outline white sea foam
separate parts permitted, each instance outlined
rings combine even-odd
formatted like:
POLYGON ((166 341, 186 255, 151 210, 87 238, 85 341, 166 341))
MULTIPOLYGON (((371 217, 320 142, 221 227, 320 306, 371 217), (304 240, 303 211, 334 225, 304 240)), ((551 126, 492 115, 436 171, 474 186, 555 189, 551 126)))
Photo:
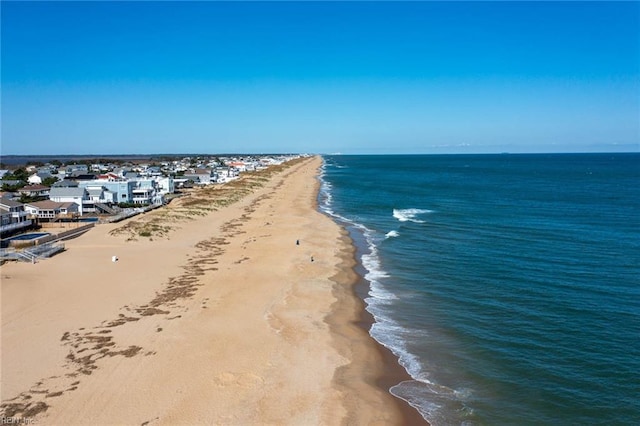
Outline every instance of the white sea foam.
POLYGON ((391 231, 389 231, 386 235, 385 233, 385 238, 399 237, 398 236, 400 235, 397 231, 393 230, 391 231))
POLYGON ((411 208, 409 209, 393 209, 393 217, 397 219, 401 222, 411 221, 417 223, 424 223, 424 221, 416 218, 419 214, 431 213, 434 211, 426 209, 421 209, 411 208))
POLYGON ((326 181, 325 177, 326 173, 326 164, 327 166, 326 160, 324 160, 318 178, 320 182, 320 188, 318 200, 320 209, 324 212, 330 215, 333 215, 331 208, 333 202, 332 195, 332 186, 330 182, 326 181))
POLYGON ((465 398, 470 397, 471 391, 467 389, 457 390, 437 383, 430 376, 428 360, 422 359, 412 353, 408 348, 407 343, 416 339, 429 340, 429 333, 425 330, 413 330, 402 326, 391 318, 389 311, 391 302, 377 297, 375 293, 371 292, 370 297, 366 298, 367 309, 375 319, 370 331, 370 335, 381 344, 389 349, 398 359, 400 363, 413 379, 395 385, 389 391, 395 396, 402 399, 415 408, 431 424, 435 426, 447 426, 455 424, 464 424, 463 419, 465 415, 469 410, 464 403, 465 398), (456 420, 452 421, 451 412, 458 413, 456 420))
POLYGON ((332 187, 331 184, 325 181, 322 181, 321 186, 320 194, 321 194, 322 201, 325 207, 327 207, 327 208, 332 205, 333 201, 333 200, 331 192, 332 187))
MULTIPOLYGON (((347 223, 360 231, 364 237, 367 244, 368 253, 362 255, 361 262, 366 271, 364 278, 369 282, 369 295, 366 299, 367 309, 373 316, 375 321, 370 332, 373 338, 391 350, 398 357, 400 362, 413 378, 426 381, 426 375, 419 359, 406 349, 405 341, 407 330, 395 323, 385 311, 385 306, 399 298, 384 285, 384 280, 390 277, 388 273, 382 267, 376 243, 380 239, 375 232, 360 223, 340 215, 329 209, 324 210, 338 220, 347 223)), ((390 231, 385 237, 394 237, 400 234, 396 231, 390 231)), ((330 192, 330 185, 326 189, 330 192)))
MULTIPOLYGON (((321 210, 339 222, 345 223, 361 232, 367 244, 368 253, 363 254, 361 260, 366 272, 364 277, 369 283, 369 293, 365 301, 367 305, 367 311, 371 313, 374 318, 374 322, 370 331, 371 336, 380 343, 392 351, 398 357, 399 362, 414 379, 423 386, 434 386, 428 379, 428 373, 418 357, 409 352, 405 344, 415 332, 404 328, 391 319, 388 310, 398 297, 384 284, 385 280, 390 278, 389 274, 383 269, 376 244, 385 239, 399 236, 398 231, 390 231, 384 237, 355 220, 343 216, 333 211, 332 185, 324 179, 326 171, 323 167, 320 177, 321 187, 320 191, 319 204, 321 210)), ((431 419, 438 418, 430 414, 440 412, 441 408, 438 403, 422 401, 416 406, 416 397, 407 397, 404 386, 399 385, 398 392, 394 392, 394 387, 390 391, 399 398, 404 399, 413 406, 425 417, 431 419)), ((405 210, 394 210, 394 217, 401 221, 409 221, 422 222, 414 218, 416 215, 426 213, 431 211, 420 209, 407 209, 405 210)), ((329 164, 332 168, 337 165, 329 164)), ((414 386, 409 386, 413 390, 414 386)))
MULTIPOLYGON (((392 319, 390 310, 394 309, 393 304, 400 298, 385 285, 385 281, 391 277, 382 267, 376 243, 380 238, 375 232, 358 223, 350 222, 363 232, 369 248, 369 253, 362 256, 362 263, 367 271, 365 277, 369 282, 369 296, 365 299, 366 309, 375 318, 370 331, 370 335, 381 344, 389 349, 398 359, 400 365, 406 370, 413 380, 401 383, 391 388, 390 392, 397 397, 404 400, 418 410, 420 414, 434 426, 449 425, 447 417, 452 404, 459 404, 455 390, 438 384, 430 380, 429 366, 421 359, 409 350, 407 343, 417 338, 428 339, 430 335, 424 330, 414 330, 404 327, 392 319)), ((412 209, 408 213, 413 215, 430 212, 429 210, 412 209)), ((385 239, 399 235, 398 231, 391 231, 385 235, 385 239)))
POLYGON ((460 425, 464 426, 474 424, 464 421, 470 410, 462 403, 456 399, 453 391, 449 388, 428 383, 409 380, 394 386, 390 389, 390 393, 399 398, 404 400, 419 411, 422 416, 433 426, 439 426, 460 425))
POLYGON ((377 247, 374 241, 375 232, 356 222, 355 226, 362 230, 368 245, 369 253, 362 255, 362 264, 367 271, 365 278, 370 284, 370 289, 369 294, 379 300, 385 300, 387 301, 397 299, 397 298, 393 293, 389 291, 381 284, 381 280, 389 277, 388 273, 382 268, 377 247))
POLYGON ((407 349, 406 343, 413 335, 412 331, 401 326, 390 318, 386 312, 386 303, 372 296, 366 299, 367 305, 367 311, 373 315, 375 321, 371 328, 370 333, 373 338, 393 352, 398 357, 399 362, 414 379, 426 383, 430 383, 429 378, 429 373, 425 370, 421 360, 407 349))

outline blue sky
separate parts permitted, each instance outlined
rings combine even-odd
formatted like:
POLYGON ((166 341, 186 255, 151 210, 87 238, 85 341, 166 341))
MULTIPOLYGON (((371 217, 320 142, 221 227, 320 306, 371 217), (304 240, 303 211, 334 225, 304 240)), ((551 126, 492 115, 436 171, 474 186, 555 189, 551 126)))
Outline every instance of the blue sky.
POLYGON ((352 153, 442 153, 639 151, 640 134, 640 3, 636 2, 256 2, 1 2, 2 154, 60 154, 333 152, 352 153))

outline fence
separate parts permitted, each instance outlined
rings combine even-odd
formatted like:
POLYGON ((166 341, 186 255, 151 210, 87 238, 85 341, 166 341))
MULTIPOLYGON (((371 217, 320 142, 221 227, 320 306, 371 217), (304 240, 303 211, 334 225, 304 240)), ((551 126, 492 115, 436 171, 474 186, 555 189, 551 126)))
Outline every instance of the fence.
POLYGON ((115 223, 134 216, 143 213, 150 211, 163 206, 162 204, 154 204, 142 207, 128 208, 124 209, 117 214, 103 220, 103 222, 108 223, 115 223))
POLYGON ((85 225, 56 234, 51 235, 37 239, 35 243, 37 245, 39 245, 53 241, 69 239, 73 238, 80 235, 95 226, 94 222, 89 224, 85 225))
POLYGON ((9 260, 25 261, 32 263, 36 263, 38 259, 46 258, 50 257, 59 252, 63 251, 65 248, 64 242, 56 241, 35 246, 20 250, 14 248, 0 249, 0 260, 4 261, 9 260))

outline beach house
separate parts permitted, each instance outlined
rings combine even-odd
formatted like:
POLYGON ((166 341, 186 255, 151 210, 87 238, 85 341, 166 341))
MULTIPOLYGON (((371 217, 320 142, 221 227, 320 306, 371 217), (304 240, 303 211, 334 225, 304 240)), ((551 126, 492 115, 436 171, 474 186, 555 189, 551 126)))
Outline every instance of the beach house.
POLYGON ((90 185, 85 186, 88 196, 88 200, 92 203, 97 203, 112 204, 117 201, 117 194, 109 190, 103 185, 92 185, 88 184, 90 185))
POLYGON ((160 177, 154 178, 156 182, 157 187, 156 188, 158 193, 162 195, 170 194, 175 192, 175 185, 174 178, 170 176, 166 177, 160 177))
POLYGON ((83 215, 85 204, 92 204, 84 202, 89 201, 89 196, 86 188, 78 186, 73 186, 65 187, 53 186, 50 191, 49 198, 50 200, 61 203, 71 202, 78 204, 78 214, 83 215))
POLYGON ((158 178, 150 178, 148 179, 140 178, 134 181, 136 186, 133 190, 133 202, 137 204, 164 204, 164 194, 168 193, 168 189, 173 188, 173 178, 166 178, 164 181, 165 188, 164 186, 161 191, 158 178))
POLYGON ((117 202, 117 193, 112 192, 102 185, 88 185, 83 187, 86 189, 88 199, 84 203, 83 210, 86 212, 109 213, 114 213, 114 210, 110 207, 117 202))
POLYGON ((45 200, 26 204, 25 205, 25 211, 32 217, 37 217, 39 221, 55 221, 61 219, 71 219, 79 216, 78 205, 73 202, 68 202, 62 203, 49 200, 45 200))
POLYGON ((116 178, 110 175, 89 181, 78 182, 78 186, 85 188, 102 188, 102 191, 108 191, 103 194, 104 203, 109 203, 106 199, 112 198, 111 202, 115 204, 120 203, 133 203, 133 190, 136 186, 135 181, 128 181, 120 177, 116 178))
POLYGON ((191 180, 196 184, 202 185, 206 185, 211 183, 216 182, 216 173, 211 169, 206 169, 196 168, 185 172, 183 177, 191 180))
POLYGON ((235 179, 239 177, 239 171, 232 167, 221 167, 216 170, 217 175, 216 182, 219 183, 225 183, 235 179))
POLYGON ((133 202, 136 204, 151 204, 155 193, 154 189, 149 187, 143 188, 138 187, 138 188, 133 189, 133 202))
POLYGON ((2 197, 4 198, 0 198, 0 235, 9 234, 30 227, 33 222, 28 217, 28 213, 25 209, 23 204, 14 200, 12 200, 2 197))

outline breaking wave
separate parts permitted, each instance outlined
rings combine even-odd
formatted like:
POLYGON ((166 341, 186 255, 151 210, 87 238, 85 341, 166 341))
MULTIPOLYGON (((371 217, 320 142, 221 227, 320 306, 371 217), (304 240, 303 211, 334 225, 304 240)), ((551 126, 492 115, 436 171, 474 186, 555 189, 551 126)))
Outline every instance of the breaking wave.
POLYGON ((401 222, 411 221, 417 223, 424 223, 424 221, 416 218, 419 215, 433 212, 432 210, 424 209, 419 209, 412 208, 408 209, 393 209, 393 217, 397 219, 401 222))
POLYGON ((399 235, 399 233, 397 231, 393 230, 384 235, 387 238, 398 237, 399 235))

